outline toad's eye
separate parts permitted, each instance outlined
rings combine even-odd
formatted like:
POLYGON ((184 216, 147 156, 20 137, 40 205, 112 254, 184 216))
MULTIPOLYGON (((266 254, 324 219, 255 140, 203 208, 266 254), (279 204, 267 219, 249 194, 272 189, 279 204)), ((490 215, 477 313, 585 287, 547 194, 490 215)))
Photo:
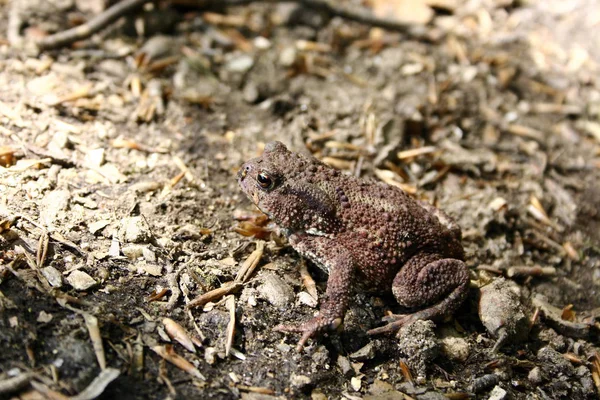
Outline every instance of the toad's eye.
POLYGON ((264 172, 260 172, 257 176, 257 181, 260 187, 266 190, 272 190, 275 184, 275 180, 266 173, 264 172))

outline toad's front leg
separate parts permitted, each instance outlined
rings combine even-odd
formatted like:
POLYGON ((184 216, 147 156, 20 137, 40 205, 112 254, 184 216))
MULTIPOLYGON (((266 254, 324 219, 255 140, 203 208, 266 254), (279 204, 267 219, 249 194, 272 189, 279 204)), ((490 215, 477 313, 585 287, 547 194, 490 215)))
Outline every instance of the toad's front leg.
POLYGON ((277 326, 274 330, 285 332, 301 332, 302 336, 297 345, 297 351, 301 351, 307 340, 325 330, 334 330, 339 327, 342 322, 348 306, 354 272, 354 264, 348 252, 332 240, 324 236, 290 235, 290 243, 298 253, 323 266, 329 273, 325 298, 321 304, 320 311, 317 316, 306 322, 299 324, 277 326))

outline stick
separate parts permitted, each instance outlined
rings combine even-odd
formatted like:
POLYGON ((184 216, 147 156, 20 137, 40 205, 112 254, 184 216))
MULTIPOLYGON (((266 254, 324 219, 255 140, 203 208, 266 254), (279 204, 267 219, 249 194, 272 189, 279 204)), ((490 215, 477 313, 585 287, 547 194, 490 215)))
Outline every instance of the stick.
MULTIPOLYGON (((328 0, 198 0, 193 2, 199 8, 206 8, 213 5, 226 6, 241 6, 260 1, 269 3, 288 2, 295 2, 310 8, 322 10, 332 15, 363 24, 395 31, 406 31, 411 25, 393 19, 379 18, 362 10, 353 10, 337 5, 334 1, 328 0)), ((89 21, 81 25, 46 37, 38 41, 37 45, 40 50, 53 49, 69 45, 76 41, 85 39, 107 26, 129 12, 153 0, 124 0, 109 8, 89 21)))
POLYGON ((65 46, 77 41, 85 39, 107 26, 129 12, 134 10, 153 0, 123 0, 109 8, 84 24, 78 26, 46 37, 36 42, 39 49, 44 50, 57 48, 65 46))

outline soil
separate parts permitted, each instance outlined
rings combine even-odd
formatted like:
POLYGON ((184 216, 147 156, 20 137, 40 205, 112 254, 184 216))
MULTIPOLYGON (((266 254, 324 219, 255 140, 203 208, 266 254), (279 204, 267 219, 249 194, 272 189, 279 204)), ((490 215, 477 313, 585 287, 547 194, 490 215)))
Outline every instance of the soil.
MULTIPOLYGON (((400 33, 384 31, 290 3, 258 3, 205 12, 191 6, 161 4, 125 19, 95 37, 69 48, 39 53, 0 37, 0 395, 20 399, 71 397, 96 384, 101 399, 189 398, 508 399, 591 399, 600 397, 600 96, 598 35, 600 7, 595 1, 483 1, 435 2, 433 20, 400 33), (237 167, 258 154, 269 140, 280 140, 294 150, 309 153, 346 172, 395 184, 447 211, 460 224, 472 278, 469 299, 448 321, 415 323, 394 336, 366 336, 388 311, 399 312, 392 295, 357 290, 341 330, 311 340, 300 354, 294 350, 298 336, 272 331, 277 324, 304 321, 318 311, 299 257, 257 212, 236 185, 237 167), (232 291, 214 297, 211 291, 230 284, 252 252, 263 247, 255 271, 232 291), (194 353, 186 349, 170 330, 174 323, 196 342, 194 353), (117 378, 104 386, 97 382, 103 360, 117 378), (189 363, 177 366, 165 360, 174 352, 189 363), (195 308, 185 305, 207 292, 211 297, 195 308)), ((46 12, 28 3, 0 1, 0 30, 6 33, 15 12, 23 18, 22 35, 31 40, 90 18, 104 2, 54 1, 46 12)), ((307 268, 322 296, 328 278, 308 262, 307 268)))

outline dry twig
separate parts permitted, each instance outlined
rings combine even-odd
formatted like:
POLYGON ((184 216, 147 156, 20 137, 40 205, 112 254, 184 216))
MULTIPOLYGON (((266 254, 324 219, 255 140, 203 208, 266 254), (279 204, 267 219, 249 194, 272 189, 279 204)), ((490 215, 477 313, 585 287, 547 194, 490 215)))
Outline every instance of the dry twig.
MULTIPOLYGON (((76 27, 47 36, 36 43, 40 50, 46 50, 59 48, 87 38, 114 22, 126 14, 139 8, 153 0, 123 0, 109 8, 89 21, 76 27)), ((377 17, 364 9, 350 9, 330 0, 262 0, 266 3, 295 2, 309 8, 321 10, 331 15, 370 26, 396 31, 406 31, 411 25, 397 20, 377 17)), ((237 6, 246 5, 260 0, 197 0, 197 8, 205 8, 213 5, 230 6, 237 6)))
POLYGON ((124 0, 115 4, 86 23, 78 26, 46 37, 38 41, 37 45, 39 49, 44 50, 59 48, 87 38, 104 28, 128 13, 151 1, 152 0, 124 0))

